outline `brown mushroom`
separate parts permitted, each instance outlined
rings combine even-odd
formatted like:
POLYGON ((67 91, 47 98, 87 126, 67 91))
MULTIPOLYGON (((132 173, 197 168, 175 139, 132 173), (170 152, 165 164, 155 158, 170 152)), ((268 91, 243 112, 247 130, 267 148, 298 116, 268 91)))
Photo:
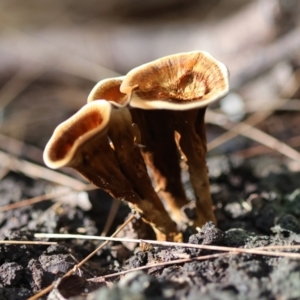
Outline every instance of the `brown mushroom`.
POLYGON ((166 109, 172 112, 174 120, 174 129, 177 143, 185 159, 188 166, 191 181, 196 199, 196 204, 197 218, 194 222, 194 226, 201 226, 208 221, 216 221, 213 213, 211 196, 209 190, 209 182, 205 158, 206 152, 206 139, 204 119, 205 111, 208 104, 225 96, 229 91, 228 71, 225 65, 215 59, 209 54, 205 52, 195 51, 194 52, 182 53, 165 57, 143 65, 131 70, 125 77, 120 87, 121 93, 127 93, 130 97, 130 106, 142 109, 166 109))
POLYGON ((87 101, 88 103, 95 100, 104 99, 114 104, 115 106, 120 107, 125 107, 128 103, 129 99, 128 95, 120 92, 120 86, 124 78, 124 76, 119 76, 121 77, 117 77, 104 79, 98 82, 91 91, 88 97, 87 101))
MULTIPOLYGON (((135 127, 134 128, 139 131, 135 135, 142 147, 140 148, 143 154, 146 163, 151 168, 156 185, 156 187, 166 202, 170 213, 174 221, 180 225, 188 223, 188 219, 184 213, 182 208, 186 206, 189 202, 186 196, 181 180, 181 172, 179 162, 179 153, 174 138, 174 130, 172 126, 173 121, 170 112, 166 110, 156 111, 147 111, 139 109, 130 109, 135 127)), ((110 78, 99 82, 90 93, 88 98, 88 102, 104 98, 118 106, 125 106, 129 99, 127 94, 121 93, 119 89, 124 77, 110 78)), ((127 129, 128 134, 131 131, 127 129)))
POLYGON ((134 146, 133 135, 131 127, 131 117, 129 112, 126 108, 122 109, 116 109, 108 102, 104 100, 98 100, 87 104, 69 119, 58 126, 53 135, 46 146, 44 153, 44 161, 48 167, 56 169, 65 166, 72 167, 78 171, 97 186, 109 193, 115 198, 129 202, 131 207, 140 213, 143 219, 150 224, 155 231, 158 239, 177 241, 181 240, 181 236, 177 231, 175 225, 168 215, 153 188, 142 157, 138 148, 134 146), (110 146, 109 139, 113 142, 113 147, 110 146))

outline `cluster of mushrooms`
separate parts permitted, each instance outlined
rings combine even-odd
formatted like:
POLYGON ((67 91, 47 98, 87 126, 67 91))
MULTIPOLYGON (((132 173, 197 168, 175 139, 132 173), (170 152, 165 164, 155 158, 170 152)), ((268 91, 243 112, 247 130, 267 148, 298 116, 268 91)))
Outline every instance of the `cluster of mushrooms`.
POLYGON ((195 51, 167 56, 140 66, 130 71, 126 76, 102 80, 92 90, 85 105, 74 115, 56 128, 44 151, 44 162, 49 167, 55 169, 68 166, 75 169, 95 185, 109 193, 114 198, 128 202, 131 208, 140 214, 143 220, 151 225, 156 234, 158 240, 181 241, 183 235, 177 230, 179 224, 188 224, 195 227, 202 226, 208 221, 216 222, 213 210, 209 187, 208 172, 206 162, 206 137, 204 119, 205 111, 208 104, 225 96, 229 91, 228 72, 226 66, 205 52, 195 51), (185 214, 191 202, 187 197, 182 182, 180 165, 182 158, 186 163, 195 197, 194 213, 185 214), (149 175, 148 170, 152 173, 153 183, 149 175))

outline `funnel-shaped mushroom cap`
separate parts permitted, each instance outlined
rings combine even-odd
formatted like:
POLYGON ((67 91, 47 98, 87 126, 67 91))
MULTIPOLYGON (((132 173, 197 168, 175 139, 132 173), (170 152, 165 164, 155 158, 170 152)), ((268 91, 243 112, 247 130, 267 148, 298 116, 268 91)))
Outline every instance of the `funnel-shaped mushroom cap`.
POLYGON ((124 76, 119 76, 121 77, 110 78, 99 81, 92 90, 89 95, 88 98, 87 103, 91 102, 95 100, 104 99, 110 102, 114 105, 118 107, 122 107, 127 105, 129 100, 129 98, 127 94, 121 93, 120 88, 120 86, 124 78, 124 76))
POLYGON ((195 51, 193 52, 181 53, 164 57, 149 63, 140 66, 132 70, 126 75, 120 88, 120 92, 130 94, 130 106, 145 109, 161 109, 184 110, 207 106, 208 104, 225 96, 229 91, 228 71, 225 65, 215 59, 209 54, 205 52, 195 51))
POLYGON ((77 160, 80 159, 76 154, 80 148, 87 140, 91 139, 95 136, 107 132, 112 107, 110 103, 104 100, 100 100, 87 104, 74 115, 66 121, 60 124, 55 130, 51 138, 45 148, 43 157, 46 165, 51 168, 55 169, 76 164, 77 160))

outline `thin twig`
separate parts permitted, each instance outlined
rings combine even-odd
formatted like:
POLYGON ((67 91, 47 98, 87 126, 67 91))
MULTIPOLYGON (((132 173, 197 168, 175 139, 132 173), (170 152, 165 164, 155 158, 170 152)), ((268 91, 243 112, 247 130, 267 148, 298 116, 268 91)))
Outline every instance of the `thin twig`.
POLYGON ((0 107, 2 110, 13 100, 22 92, 34 81, 40 77, 45 71, 45 69, 43 68, 37 68, 33 69, 31 65, 27 65, 17 71, 17 73, 12 77, 10 79, 0 90, 0 107))
MULTIPOLYGON (((269 116, 277 109, 283 106, 288 103, 290 99, 298 89, 298 81, 296 78, 296 71, 291 76, 288 81, 284 83, 283 87, 280 92, 280 96, 285 97, 285 98, 274 99, 271 103, 264 101, 264 104, 257 108, 257 111, 255 112, 242 122, 240 123, 236 123, 230 122, 227 117, 226 127, 224 126, 228 131, 211 141, 207 144, 207 150, 209 151, 232 139, 242 132, 244 131, 244 124, 246 124, 253 127, 264 120, 269 116), (269 108, 272 107, 272 109, 269 108)), ((214 125, 214 118, 213 120, 214 112, 208 108, 206 116, 214 125)), ((217 118, 217 115, 214 116, 217 118)))
POLYGON ((101 236, 106 236, 108 232, 109 231, 112 224, 118 211, 120 204, 120 200, 114 198, 112 202, 111 208, 110 209, 109 214, 106 221, 104 228, 101 234, 101 236))
POLYGON ((75 190, 85 189, 87 185, 80 181, 50 169, 35 164, 22 159, 19 159, 0 150, 0 165, 8 168, 11 170, 23 173, 31 177, 44 179, 55 183, 69 187, 75 190))
MULTIPOLYGON (((237 253, 233 252, 227 253, 221 253, 202 256, 195 257, 191 258, 181 259, 165 262, 159 263, 155 263, 135 268, 128 270, 123 271, 112 274, 107 275, 88 279, 88 281, 96 282, 101 281, 104 279, 110 278, 118 276, 124 275, 131 272, 148 269, 154 267, 163 267, 169 265, 179 264, 184 263, 195 261, 206 260, 214 258, 217 258, 221 256, 225 256, 235 254, 241 254, 241 252, 239 253, 235 252, 237 253)), ((273 246, 259 247, 254 249, 257 250, 263 250, 286 249, 284 250, 293 249, 300 249, 300 245, 294 245, 292 246, 273 246)))
POLYGON ((216 124, 220 126, 231 131, 228 131, 229 134, 233 133, 242 135, 258 142, 272 149, 273 149, 287 157, 288 157, 295 161, 300 163, 300 153, 286 144, 273 137, 266 133, 243 122, 241 122, 237 125, 233 127, 231 121, 225 116, 221 114, 218 114, 210 110, 206 114, 208 123, 216 124))
MULTIPOLYGON (((49 193, 44 195, 42 195, 28 199, 25 200, 0 207, 0 212, 8 211, 14 209, 31 205, 37 203, 47 200, 52 199, 59 197, 64 196, 68 194, 74 192, 70 190, 66 191, 65 189, 65 191, 49 193)), ((93 185, 86 185, 84 189, 78 190, 76 191, 87 191, 95 189, 97 189, 98 188, 93 185)))
MULTIPOLYGON (((72 269, 65 274, 62 278, 64 278, 71 275, 79 268, 85 263, 100 250, 104 247, 110 242, 108 241, 106 241, 103 243, 98 247, 84 259, 72 269)), ((54 283, 52 283, 52 284, 37 294, 29 298, 28 300, 37 300, 52 290, 54 286, 54 283)), ((126 227, 135 217, 136 216, 132 215, 110 236, 113 237, 114 237, 126 227)))
MULTIPOLYGON (((271 149, 267 147, 264 145, 256 145, 258 146, 254 146, 240 150, 238 150, 230 153, 233 154, 238 155, 243 157, 246 158, 252 157, 258 155, 272 153, 278 152, 274 149, 271 149)), ((295 136, 285 141, 284 142, 292 147, 296 148, 300 146, 300 136, 295 136)))
POLYGON ((217 253, 219 254, 214 254, 196 257, 176 260, 164 262, 151 264, 135 268, 128 270, 123 271, 112 274, 102 276, 88 279, 88 281, 95 282, 101 281, 104 279, 110 278, 127 274, 128 273, 140 270, 143 270, 155 267, 163 267, 169 265, 179 264, 184 263, 195 261, 208 260, 208 259, 217 258, 221 256, 226 256, 230 254, 228 253, 217 253))
MULTIPOLYGON (((300 111, 300 99, 294 99, 296 98, 291 99, 285 98, 279 98, 277 99, 270 100, 266 100, 264 101, 268 104, 267 106, 263 106, 259 108, 259 111, 300 111), (284 103, 283 105, 279 106, 278 107, 278 103, 284 103)), ((251 106, 244 109, 244 113, 250 113, 252 114, 258 111, 257 107, 250 105, 251 106)), ((218 111, 216 108, 215 112, 220 112, 219 108, 218 111)))
POLYGON ((55 245, 58 243, 56 242, 51 242, 35 241, 21 241, 5 240, 0 240, 0 244, 12 244, 29 245, 55 245))
POLYGON ((272 114, 274 110, 267 110, 256 112, 249 117, 244 121, 235 123, 231 121, 224 115, 220 113, 216 114, 217 113, 211 110, 207 110, 206 117, 206 121, 209 123, 216 124, 220 125, 219 120, 223 120, 221 126, 227 130, 227 131, 213 140, 207 143, 207 147, 208 151, 210 151, 215 148, 227 142, 240 134, 244 131, 244 123, 252 127, 256 125, 265 119, 272 114))
POLYGON ((146 243, 155 245, 170 246, 201 249, 210 250, 221 251, 234 252, 254 254, 260 255, 275 256, 281 256, 300 259, 300 254, 296 253, 275 252, 271 252, 263 250, 258 250, 255 248, 247 249, 243 248, 227 247, 223 246, 201 245, 185 243, 182 243, 163 241, 148 240, 125 238, 105 237, 93 236, 89 236, 73 234, 56 234, 40 233, 36 233, 34 236, 37 238, 58 238, 65 239, 63 238, 76 239, 90 239, 111 241, 126 242, 142 243, 146 243))
POLYGON ((273 250, 282 249, 284 250, 295 249, 299 250, 300 249, 300 245, 271 245, 273 246, 270 246, 258 247, 254 249, 263 250, 273 250))
POLYGON ((11 155, 14 155, 18 157, 24 157, 25 159, 29 159, 38 163, 43 163, 42 157, 43 151, 40 149, 34 146, 27 144, 24 142, 13 138, 2 134, 0 132, 0 148, 11 155))

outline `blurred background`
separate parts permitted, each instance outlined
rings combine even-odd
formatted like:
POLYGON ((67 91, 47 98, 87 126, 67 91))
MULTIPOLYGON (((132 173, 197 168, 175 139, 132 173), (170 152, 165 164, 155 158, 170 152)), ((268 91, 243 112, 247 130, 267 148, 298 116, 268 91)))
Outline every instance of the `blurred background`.
MULTIPOLYGON (((288 157, 288 162, 299 162, 300 132, 300 82, 300 0, 159 0, 143 1, 133 0, 85 1, 63 0, 42 1, 34 0, 21 1, 13 0, 0 0, 0 148, 2 152, 42 164, 42 150, 56 126, 74 113, 85 103, 89 92, 98 81, 104 78, 125 74, 132 68, 165 55, 194 50, 205 50, 227 65, 230 71, 232 92, 224 99, 212 107, 207 115, 209 156, 233 153, 245 158, 260 155, 278 155, 283 158, 288 157)), ((0 164, 6 164, 2 155, 0 164)))

